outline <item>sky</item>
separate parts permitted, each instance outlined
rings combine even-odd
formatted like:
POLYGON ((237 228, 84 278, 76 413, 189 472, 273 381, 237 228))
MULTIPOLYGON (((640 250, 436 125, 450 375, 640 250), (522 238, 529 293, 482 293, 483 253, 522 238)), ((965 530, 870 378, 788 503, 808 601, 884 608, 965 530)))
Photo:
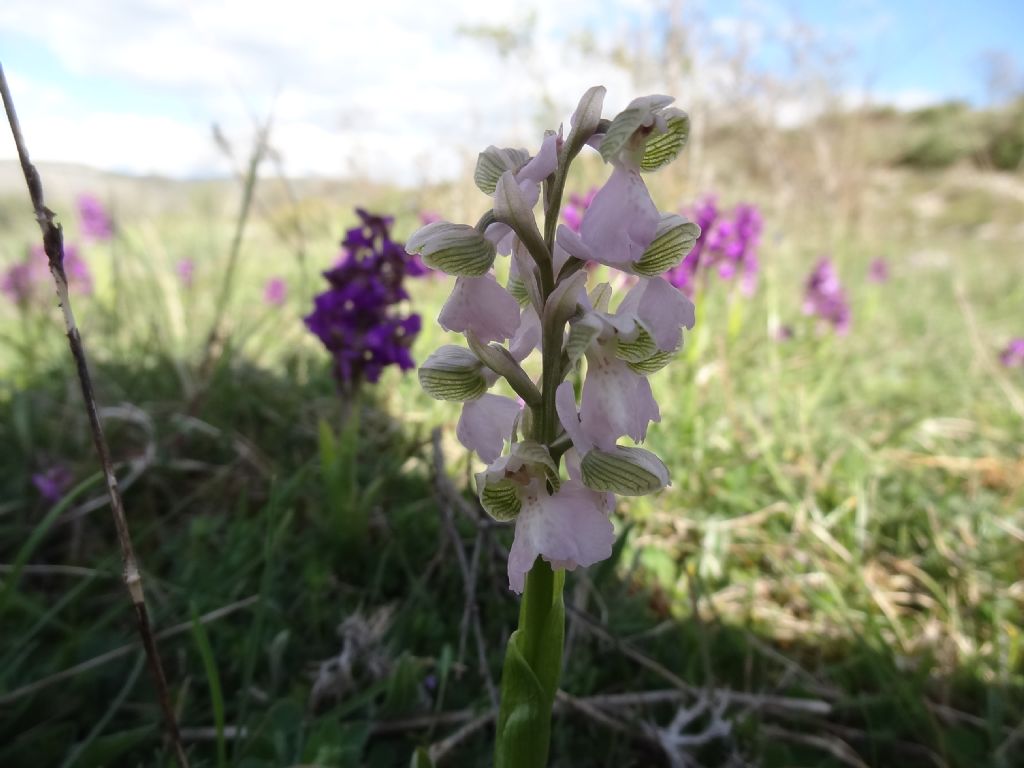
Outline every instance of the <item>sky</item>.
MULTIPOLYGON (((364 177, 410 184, 451 178, 487 143, 535 143, 541 106, 566 120, 584 89, 599 82, 607 86, 606 114, 624 106, 642 86, 659 87, 657 72, 640 78, 608 54, 615 50, 658 52, 670 18, 683 27, 696 55, 685 83, 691 98, 713 99, 729 87, 728 58, 743 50, 750 71, 791 82, 815 70, 846 103, 886 103, 908 108, 955 98, 982 105, 989 99, 982 59, 997 50, 1024 72, 1024 1, 998 0, 977 3, 913 0, 716 0, 557 0, 523 0, 502 4, 465 0, 332 0, 90 0, 4 0, 0 5, 0 55, 34 160, 72 162, 120 172, 195 177, 225 174, 230 167, 212 140, 212 125, 218 125, 243 156, 257 126, 272 114, 272 142, 289 174, 364 177), (506 55, 471 31, 486 27, 532 31, 506 55), (794 68, 792 52, 802 46, 815 53, 794 68)), ((808 104, 790 102, 779 120, 794 120, 813 111, 808 104)), ((14 157, 13 142, 0 131, 0 160, 14 157)), ((687 93, 679 93, 679 105, 686 109, 687 93)))

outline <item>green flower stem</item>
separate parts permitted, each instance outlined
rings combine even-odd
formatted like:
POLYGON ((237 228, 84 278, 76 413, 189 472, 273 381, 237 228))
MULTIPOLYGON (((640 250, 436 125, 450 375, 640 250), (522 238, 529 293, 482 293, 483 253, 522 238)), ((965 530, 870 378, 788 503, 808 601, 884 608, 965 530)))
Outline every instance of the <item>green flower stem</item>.
MULTIPOLYGON (((563 592, 565 571, 555 572, 547 562, 539 557, 527 575, 521 605, 518 628, 509 639, 502 675, 501 701, 497 726, 495 753, 495 768, 544 768, 547 764, 550 742, 552 709, 561 673, 565 623, 563 592)), ((563 373, 562 337, 565 329, 551 322, 543 325, 542 348, 541 404, 535 409, 534 439, 550 448, 556 441, 558 424, 555 406, 555 394, 563 373)), ((543 298, 546 303, 559 281, 554 280, 551 258, 555 234, 568 168, 575 154, 564 150, 546 195, 544 238, 547 252, 544 259, 537 259, 541 278, 543 298)))
POLYGON ((553 571, 549 564, 539 558, 527 575, 520 613, 519 627, 509 640, 503 669, 501 701, 498 720, 495 756, 495 768, 543 768, 547 765, 551 730, 551 715, 559 680, 564 639, 564 604, 563 599, 564 571, 553 571))
POLYGON ((562 328, 545 325, 542 339, 541 418, 536 437, 541 443, 549 446, 555 439, 558 425, 555 405, 555 393, 561 381, 562 328))
POLYGON ((523 655, 532 668, 537 667, 544 649, 540 647, 542 632, 531 632, 530 629, 543 627, 549 621, 554 594, 554 572, 548 563, 539 558, 527 575, 526 589, 529 593, 529 599, 524 598, 521 605, 520 620, 520 628, 523 632, 523 655))

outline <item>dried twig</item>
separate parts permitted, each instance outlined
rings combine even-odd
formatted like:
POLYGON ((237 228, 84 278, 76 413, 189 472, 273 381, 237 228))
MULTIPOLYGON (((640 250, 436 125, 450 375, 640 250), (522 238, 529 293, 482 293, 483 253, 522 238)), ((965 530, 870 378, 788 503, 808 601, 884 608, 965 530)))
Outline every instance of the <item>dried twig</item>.
POLYGON ((121 497, 99 415, 82 341, 72 310, 64 264, 63 237, 61 227, 54 222, 55 214, 46 207, 41 179, 28 154, 5 75, 0 66, 0 91, 35 215, 43 238, 43 245, 56 286, 71 352, 74 359, 94 443, 106 480, 123 563, 124 580, 135 612, 139 634, 142 641, 164 719, 168 738, 178 764, 184 768, 189 764, 181 741, 162 666, 151 627, 145 602, 141 575, 134 552, 121 497))
POLYGON ((724 688, 705 688, 689 685, 665 666, 614 635, 598 622, 588 615, 568 608, 576 618, 580 619, 580 626, 606 642, 610 643, 621 653, 669 682, 679 693, 698 698, 702 693, 713 696, 714 699, 754 709, 775 711, 779 713, 793 713, 823 715, 829 714, 833 707, 825 700, 740 692, 724 688))
POLYGON ((480 674, 484 679, 492 706, 498 707, 498 694, 489 666, 476 597, 476 590, 478 567, 483 540, 484 530, 479 528, 471 565, 468 560, 452 514, 451 491, 443 484, 448 480, 442 446, 440 429, 434 429, 432 433, 435 494, 440 509, 442 521, 449 536, 464 583, 465 605, 460 635, 459 652, 459 660, 462 660, 465 648, 467 630, 471 623, 475 636, 480 674))
POLYGON ((693 750, 713 741, 730 737, 732 733, 731 723, 723 718, 728 703, 723 699, 713 704, 707 695, 703 693, 692 705, 679 707, 670 724, 663 728, 655 728, 658 741, 672 768, 687 768, 695 763, 691 756, 693 750), (687 732, 688 727, 705 716, 709 721, 702 730, 696 733, 687 732))
POLYGON ((853 768, 868 768, 867 764, 863 762, 857 753, 842 739, 832 736, 819 736, 814 734, 792 731, 771 725, 764 724, 759 728, 762 734, 772 739, 780 739, 807 746, 821 750, 830 754, 840 762, 853 768))
MULTIPOLYGON (((139 407, 127 403, 120 406, 113 406, 100 409, 100 416, 105 421, 112 419, 121 419, 134 422, 140 426, 146 437, 146 445, 141 455, 115 467, 115 471, 127 465, 127 471, 118 482, 118 486, 122 493, 132 486, 157 461, 157 454, 155 428, 149 415, 139 407)), ((102 494, 89 499, 64 513, 56 522, 56 526, 78 521, 87 515, 107 505, 107 495, 102 494)))
POLYGON ((428 752, 432 762, 438 763, 443 759, 460 743, 479 730, 490 724, 497 716, 496 709, 483 714, 468 722, 440 741, 433 744, 429 747, 428 752))
POLYGON ((646 723, 624 723, 609 714, 593 700, 601 697, 591 697, 581 698, 573 696, 559 689, 556 693, 556 701, 567 709, 578 712, 608 729, 623 734, 629 738, 655 748, 661 748, 656 730, 646 723))
MULTIPOLYGON (((680 747, 695 746, 717 738, 728 736, 728 722, 721 718, 728 703, 753 708, 761 707, 806 714, 826 714, 829 710, 825 703, 808 700, 737 693, 723 689, 714 689, 711 695, 702 689, 681 690, 665 689, 659 690, 577 697, 562 690, 557 691, 553 712, 558 715, 571 711, 581 714, 601 725, 646 745, 676 755, 680 747), (626 720, 609 712, 660 704, 684 704, 695 699, 696 703, 692 707, 680 709, 670 726, 663 729, 639 720, 626 720), (705 714, 710 714, 712 721, 709 727, 696 734, 683 734, 682 730, 689 722, 705 714)), ((455 731, 429 747, 430 758, 437 763, 450 754, 459 744, 490 723, 497 715, 497 708, 482 712, 468 708, 397 720, 376 722, 371 725, 371 733, 379 734, 431 729, 443 725, 460 725, 455 731)))
POLYGON ((10 564, 0 564, 0 573, 15 573, 20 572, 27 575, 32 574, 46 576, 57 575, 90 578, 100 576, 106 577, 113 576, 112 572, 105 571, 78 566, 59 564, 27 564, 20 567, 10 564))
POLYGON ((210 326, 199 369, 202 377, 209 373, 217 355, 217 346, 221 338, 226 309, 230 301, 244 234, 254 197, 259 168, 267 153, 272 120, 272 114, 259 129, 250 156, 245 176, 240 207, 228 255, 228 262, 224 272, 215 306, 215 316, 210 326))

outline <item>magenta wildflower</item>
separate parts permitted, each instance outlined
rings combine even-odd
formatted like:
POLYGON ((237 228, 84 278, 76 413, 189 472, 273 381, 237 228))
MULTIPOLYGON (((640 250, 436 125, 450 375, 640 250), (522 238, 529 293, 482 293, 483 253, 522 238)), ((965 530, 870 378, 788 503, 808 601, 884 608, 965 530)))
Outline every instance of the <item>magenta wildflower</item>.
POLYGON ((96 197, 90 194, 83 194, 78 197, 77 203, 82 233, 86 240, 101 241, 109 240, 113 236, 114 230, 112 219, 101 201, 96 197))
POLYGON ((273 277, 265 283, 263 298, 265 303, 271 306, 279 306, 283 305, 287 297, 287 283, 282 277, 273 277))
POLYGON ((739 279, 741 289, 745 295, 752 295, 756 290, 760 267, 758 252, 763 223, 760 211, 753 205, 741 203, 728 213, 720 211, 715 196, 707 196, 696 204, 689 214, 700 229, 701 233, 694 247, 680 265, 666 275, 668 280, 687 295, 692 296, 695 289, 696 277, 700 270, 715 270, 723 280, 739 279))
POLYGON ((1020 337, 1010 340, 1000 355, 1000 361, 1003 366, 1009 368, 1020 367, 1024 367, 1024 337, 1020 337))
POLYGON ((883 258, 880 257, 873 260, 870 264, 868 274, 868 281, 875 283, 886 283, 889 279, 890 275, 888 262, 883 258))
POLYGON ((43 471, 32 475, 32 482, 42 497, 53 504, 61 500, 71 485, 74 479, 70 469, 64 463, 56 463, 43 471))
POLYGON ((32 296, 36 280, 33 271, 33 264, 27 260, 12 265, 5 271, 0 282, 0 290, 18 305, 26 305, 32 296))
POLYGON ((178 261, 175 268, 178 277, 180 281, 185 288, 189 288, 193 287, 195 268, 194 260, 186 258, 178 261))
MULTIPOLYGON (((64 245, 64 268, 70 286, 74 286, 77 291, 84 294, 91 294, 93 290, 93 282, 90 270, 80 255, 77 247, 73 245, 64 245)), ((39 251, 43 260, 47 259, 45 253, 40 246, 39 251)))
POLYGON ((422 226, 442 220, 442 216, 436 212, 428 210, 424 210, 419 213, 419 219, 422 226))
MULTIPOLYGON (((31 245, 24 260, 9 267, 0 279, 0 290, 18 305, 24 306, 45 295, 52 295, 54 289, 47 256, 41 245, 31 245)), ((90 294, 93 289, 92 277, 87 265, 80 255, 77 246, 68 242, 64 247, 64 270, 70 289, 83 294, 90 294)))
POLYGON ((818 317, 823 323, 831 325, 838 334, 844 335, 848 332, 850 324, 850 309, 836 269, 828 257, 822 257, 809 276, 805 284, 803 311, 805 315, 818 317))

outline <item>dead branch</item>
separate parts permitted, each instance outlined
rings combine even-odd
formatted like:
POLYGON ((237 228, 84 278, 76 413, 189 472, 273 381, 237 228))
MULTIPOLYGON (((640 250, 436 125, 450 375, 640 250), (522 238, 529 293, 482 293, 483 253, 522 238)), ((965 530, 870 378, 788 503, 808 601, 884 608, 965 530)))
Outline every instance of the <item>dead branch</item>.
POLYGON ((28 154, 5 75, 0 65, 0 91, 37 222, 43 238, 43 245, 56 286, 70 348, 75 364, 96 451, 106 479, 123 565, 123 577, 135 612, 138 631, 141 638, 163 716, 168 739, 180 767, 187 768, 188 760, 183 748, 163 669, 153 634, 145 602, 141 573, 134 551, 123 504, 100 419, 83 344, 72 310, 64 264, 63 230, 55 221, 55 213, 46 207, 41 179, 28 154))

